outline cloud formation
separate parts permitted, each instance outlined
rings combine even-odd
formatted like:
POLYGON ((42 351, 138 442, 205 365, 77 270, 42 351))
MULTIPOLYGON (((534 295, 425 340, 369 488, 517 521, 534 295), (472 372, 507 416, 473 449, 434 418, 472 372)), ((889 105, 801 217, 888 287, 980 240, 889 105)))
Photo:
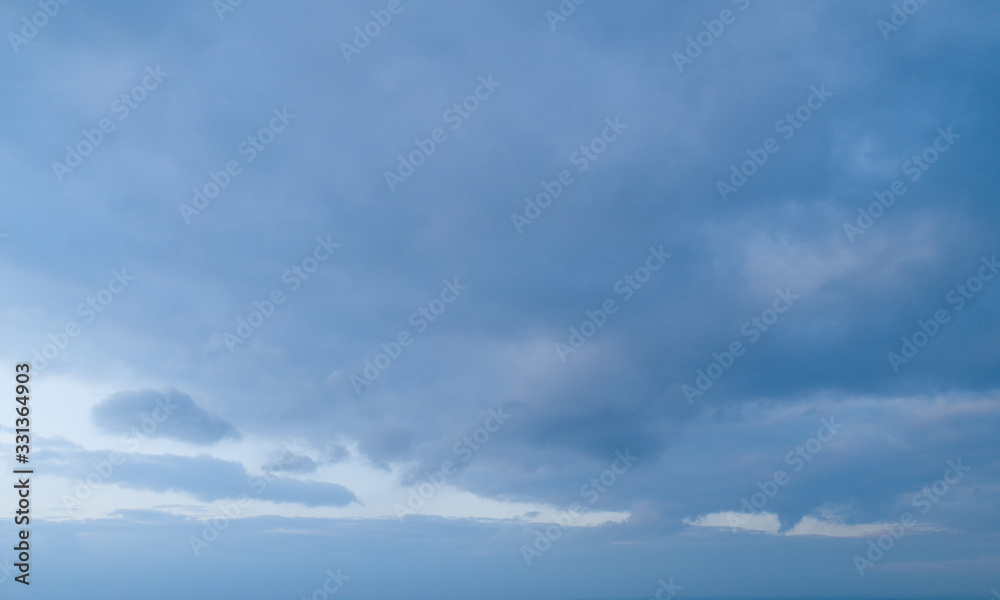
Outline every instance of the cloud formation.
POLYGON ((190 396, 171 388, 163 392, 150 390, 116 392, 92 408, 92 420, 97 427, 109 434, 120 435, 136 431, 153 438, 161 437, 201 445, 210 445, 226 439, 238 440, 241 436, 234 426, 224 419, 209 414, 196 404, 190 396))

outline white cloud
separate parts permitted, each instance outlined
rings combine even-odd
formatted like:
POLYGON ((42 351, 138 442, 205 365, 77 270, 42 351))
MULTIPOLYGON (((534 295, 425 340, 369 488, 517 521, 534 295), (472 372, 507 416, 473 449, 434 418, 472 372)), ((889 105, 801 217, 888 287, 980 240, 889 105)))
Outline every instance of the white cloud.
POLYGON ((825 520, 805 515, 791 530, 781 531, 780 521, 776 513, 762 512, 751 515, 746 515, 733 511, 724 511, 700 516, 694 519, 683 519, 684 523, 691 526, 700 527, 729 528, 735 530, 759 532, 784 536, 813 536, 843 538, 858 538, 871 537, 885 532, 886 523, 871 523, 847 525, 835 520, 825 520))
POLYGON ((801 521, 784 534, 789 536, 808 535, 827 537, 849 538, 860 537, 871 537, 885 532, 885 523, 876 523, 848 525, 832 521, 825 521, 808 516, 804 516, 801 521))
POLYGON ((712 513, 704 515, 692 520, 686 518, 682 521, 687 525, 703 527, 719 527, 776 534, 780 531, 780 521, 775 513, 762 512, 751 515, 746 515, 733 511, 723 511, 725 512, 712 513))

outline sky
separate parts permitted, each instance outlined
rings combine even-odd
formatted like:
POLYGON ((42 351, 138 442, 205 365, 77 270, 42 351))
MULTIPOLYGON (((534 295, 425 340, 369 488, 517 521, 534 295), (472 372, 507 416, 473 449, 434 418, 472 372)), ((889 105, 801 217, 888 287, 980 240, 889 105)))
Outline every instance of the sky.
POLYGON ((12 598, 313 600, 841 598, 1000 599, 1000 231, 1000 145, 1000 17, 994 4, 964 0, 609 2, 578 0, 299 2, 180 0, 166 4, 12 0, 1 3, 0 127, 0 368, 10 392, 27 364, 30 417, 28 452, 16 448, 15 395, 0 410, 0 446, 6 470, 0 525, 0 595, 12 598), (30 467, 30 524, 15 524, 18 476, 30 467), (22 530, 31 534, 26 586, 16 545, 22 530))

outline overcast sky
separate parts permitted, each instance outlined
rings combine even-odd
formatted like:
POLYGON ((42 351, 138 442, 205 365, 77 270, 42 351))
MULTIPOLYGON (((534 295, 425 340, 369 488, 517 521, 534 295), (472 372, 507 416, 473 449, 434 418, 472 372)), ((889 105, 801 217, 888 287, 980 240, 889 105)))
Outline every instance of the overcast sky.
MULTIPOLYGON (((0 524, 0 595, 17 598, 421 599, 426 598, 989 598, 1000 585, 1000 276, 999 146, 1000 20, 995 4, 962 0, 611 2, 573 0, 298 2, 184 0, 148 3, 2 2, 0 170, 0 361, 12 387, 16 363, 32 365, 32 587, 14 582, 13 520, 0 524)), ((14 469, 14 420, 2 418, 0 448, 14 469)))

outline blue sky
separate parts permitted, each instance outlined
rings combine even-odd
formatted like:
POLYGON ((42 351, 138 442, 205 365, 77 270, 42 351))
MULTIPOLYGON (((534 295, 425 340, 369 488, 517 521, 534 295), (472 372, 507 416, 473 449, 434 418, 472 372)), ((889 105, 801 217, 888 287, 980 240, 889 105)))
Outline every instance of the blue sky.
MULTIPOLYGON (((32 588, 13 582, 13 552, 0 550, 0 592, 18 598, 427 598, 990 598, 1000 586, 1000 449, 998 129, 1000 15, 987 3, 716 0, 709 2, 296 2, 183 0, 163 5, 3 2, 0 176, 5 208, 0 224, 0 365, 32 364, 32 588)), ((0 420, 0 445, 13 469, 13 422, 0 420)), ((14 540, 14 523, 4 518, 0 536, 14 540)))

